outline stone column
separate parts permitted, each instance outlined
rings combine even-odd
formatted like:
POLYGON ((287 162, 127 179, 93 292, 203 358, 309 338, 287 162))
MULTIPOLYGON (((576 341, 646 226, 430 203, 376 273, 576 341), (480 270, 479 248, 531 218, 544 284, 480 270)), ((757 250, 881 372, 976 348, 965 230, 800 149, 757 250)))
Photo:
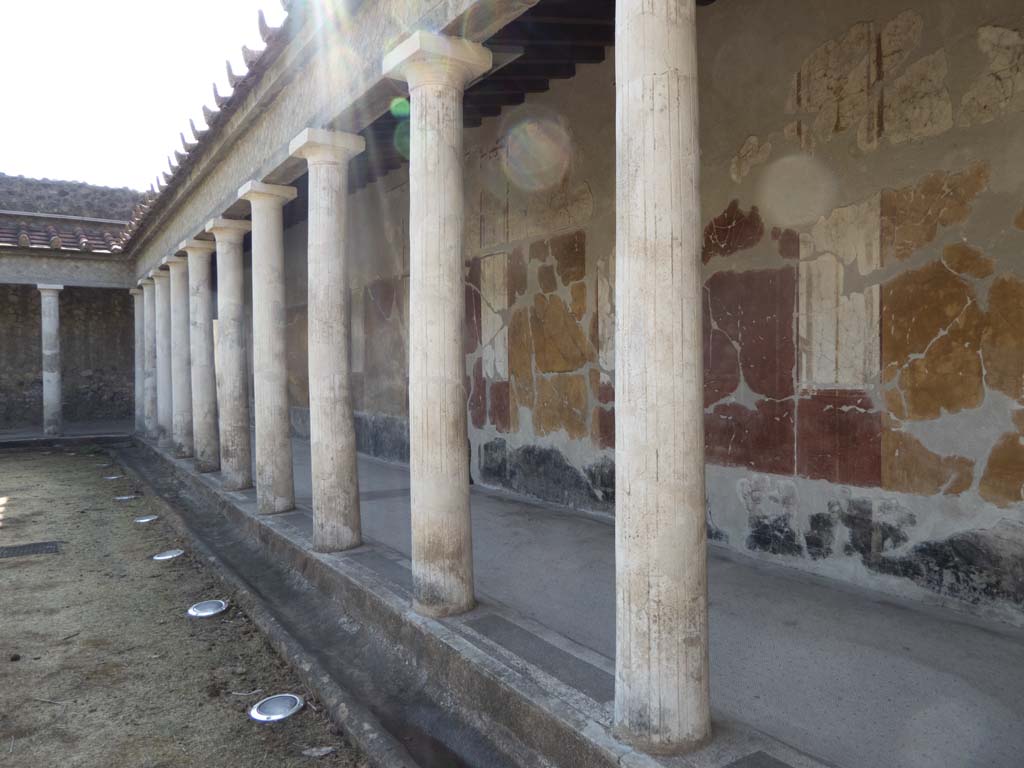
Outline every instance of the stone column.
POLYGON ((134 429, 136 433, 143 433, 145 428, 144 407, 144 349, 145 339, 144 304, 143 292, 141 288, 135 288, 128 291, 133 298, 134 320, 133 336, 134 340, 134 429))
POLYGON ((186 259, 172 254, 162 261, 169 267, 170 283, 171 349, 172 431, 172 449, 178 458, 191 457, 194 451, 191 383, 190 322, 188 268, 186 259))
POLYGON ((172 431, 172 389, 171 366, 171 320, 169 274, 168 270, 156 269, 149 273, 155 284, 156 323, 155 334, 157 410, 157 433, 159 446, 163 448, 170 447, 172 431))
POLYGON ((616 677, 614 719, 617 736, 649 752, 675 754, 694 748, 710 737, 703 414, 701 241, 695 0, 618 0, 616 4, 616 351, 616 677))
POLYGON ((357 135, 311 129, 306 129, 290 143, 290 154, 307 159, 309 196, 308 237, 308 347, 311 459, 314 521, 313 536, 314 550, 323 552, 348 549, 361 544, 361 534, 356 443, 349 370, 349 292, 345 246, 348 161, 365 148, 364 139, 357 135))
POLYGON ((293 468, 287 386, 283 205, 297 196, 295 188, 250 181, 239 190, 239 197, 250 202, 252 217, 253 340, 256 438, 256 481, 258 512, 264 514, 285 511, 294 508, 293 468))
POLYGON ((61 435, 63 431, 62 396, 62 381, 60 341, 59 295, 64 285, 47 285, 41 284, 37 286, 41 296, 42 393, 43 397, 43 431, 45 435, 61 435))
POLYGON ((154 280, 149 277, 141 281, 144 303, 144 380, 143 384, 145 435, 152 439, 156 439, 159 434, 157 415, 156 324, 156 293, 154 280))
POLYGON ((444 616, 472 609, 474 598, 467 444, 467 404, 463 345, 464 305, 462 240, 464 211, 462 102, 465 85, 491 67, 491 54, 486 48, 465 40, 418 31, 385 57, 383 68, 386 75, 408 82, 410 94, 410 305, 409 344, 409 404, 412 558, 415 610, 425 615, 444 616))
POLYGON ((218 281, 217 300, 217 389, 220 441, 220 463, 224 489, 239 490, 252 487, 252 461, 245 330, 244 274, 243 267, 243 239, 252 226, 246 220, 214 219, 207 223, 206 230, 215 236, 218 281))
POLYGON ((211 256, 215 247, 213 241, 187 240, 178 247, 187 253, 189 314, 189 334, 191 373, 192 417, 195 466, 198 472, 215 472, 220 466, 213 336, 213 297, 211 283, 211 256))

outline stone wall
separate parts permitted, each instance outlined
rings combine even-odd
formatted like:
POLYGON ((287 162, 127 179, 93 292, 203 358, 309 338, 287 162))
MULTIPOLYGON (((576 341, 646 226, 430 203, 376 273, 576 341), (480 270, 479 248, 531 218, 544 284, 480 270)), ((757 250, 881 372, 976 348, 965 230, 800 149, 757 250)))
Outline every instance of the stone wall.
MULTIPOLYGON (((1018 130, 1024 107, 1024 19, 1013 0, 892 4, 876 0, 822 6, 810 0, 782 4, 735 0, 700 9, 706 440, 709 534, 721 544, 764 558, 888 591, 968 604, 1024 623, 1024 310, 1024 143, 1018 130)), ((614 496, 614 66, 580 65, 575 76, 466 134, 466 386, 470 423, 470 466, 475 480, 586 509, 611 509, 614 496)), ((408 182, 396 171, 353 197, 353 359, 364 448, 395 447, 407 414, 408 257, 408 182)))
POLYGON ((41 314, 40 294, 34 285, 0 285, 0 429, 34 426, 42 429, 41 314))
MULTIPOLYGON (((60 292, 60 336, 62 356, 63 413, 65 421, 77 422, 131 418, 133 411, 133 303, 128 291, 69 287, 60 292)), ((0 292, 0 429, 42 427, 42 390, 39 293, 34 285, 2 285, 0 292)))

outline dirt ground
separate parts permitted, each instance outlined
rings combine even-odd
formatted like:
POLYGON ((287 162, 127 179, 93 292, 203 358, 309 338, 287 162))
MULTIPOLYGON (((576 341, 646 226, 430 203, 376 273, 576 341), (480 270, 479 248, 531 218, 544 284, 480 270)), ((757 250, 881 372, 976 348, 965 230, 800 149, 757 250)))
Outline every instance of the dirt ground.
POLYGON ((143 492, 97 447, 0 452, 0 546, 59 540, 61 552, 0 559, 0 764, 29 768, 138 768, 268 766, 366 766, 365 760, 338 732, 242 611, 233 608, 221 617, 193 620, 184 613, 191 603, 210 598, 231 598, 211 571, 187 555, 166 563, 150 560, 152 554, 174 547, 189 549, 165 520, 135 525, 137 515, 166 513, 159 500, 145 495, 122 502, 114 498, 143 492), (299 693, 310 702, 302 712, 278 724, 261 724, 248 719, 247 708, 268 694, 289 691, 299 693), (304 749, 334 748, 322 758, 303 755, 304 749))

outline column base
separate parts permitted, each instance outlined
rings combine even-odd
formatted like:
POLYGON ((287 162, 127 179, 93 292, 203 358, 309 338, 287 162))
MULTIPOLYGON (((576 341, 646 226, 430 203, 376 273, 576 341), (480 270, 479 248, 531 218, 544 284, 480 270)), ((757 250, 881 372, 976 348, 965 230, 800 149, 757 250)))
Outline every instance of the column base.
POLYGON ((204 461, 197 459, 194 462, 195 471, 199 473, 208 473, 217 472, 220 468, 219 463, 204 461))
POLYGON ((452 605, 425 604, 414 598, 412 602, 412 606, 414 611, 419 614, 431 618, 442 618, 464 614, 472 610, 476 607, 476 602, 474 598, 465 603, 452 605))
POLYGON ((228 477, 224 477, 221 488, 226 491, 233 492, 238 492, 250 489, 254 486, 251 480, 237 479, 228 477))
POLYGON ((333 535, 329 533, 325 533, 321 534, 317 532, 314 525, 313 543, 312 547, 315 552, 322 553, 341 552, 356 548, 362 545, 362 541, 360 536, 341 535, 333 535))
POLYGON ((633 733, 624 727, 614 726, 612 730, 613 736, 619 741, 632 747, 637 750, 647 754, 659 756, 679 756, 699 750, 711 742, 712 738, 712 733, 710 729, 705 736, 689 740, 668 742, 651 740, 633 733))
POLYGON ((294 500, 278 499, 265 499, 258 496, 257 503, 257 513, 261 515, 269 515, 292 511, 295 507, 294 500))

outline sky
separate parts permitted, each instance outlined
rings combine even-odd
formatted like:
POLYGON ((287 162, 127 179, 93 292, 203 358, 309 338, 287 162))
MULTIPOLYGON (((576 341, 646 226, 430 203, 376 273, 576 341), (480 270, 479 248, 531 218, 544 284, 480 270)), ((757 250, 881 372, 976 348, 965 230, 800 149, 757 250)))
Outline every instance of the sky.
POLYGON ((0 112, 0 173, 146 190, 167 167, 167 157, 176 149, 181 150, 180 131, 191 141, 189 118, 203 129, 202 104, 213 107, 212 85, 215 81, 222 96, 230 94, 224 62, 229 59, 236 74, 245 73, 240 46, 262 50, 256 12, 262 8, 271 27, 279 25, 285 16, 278 0, 0 0, 0 29, 4 30, 2 51, 3 85, 0 112))

